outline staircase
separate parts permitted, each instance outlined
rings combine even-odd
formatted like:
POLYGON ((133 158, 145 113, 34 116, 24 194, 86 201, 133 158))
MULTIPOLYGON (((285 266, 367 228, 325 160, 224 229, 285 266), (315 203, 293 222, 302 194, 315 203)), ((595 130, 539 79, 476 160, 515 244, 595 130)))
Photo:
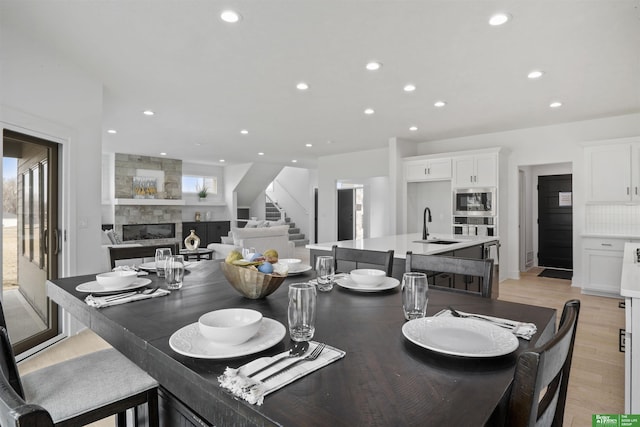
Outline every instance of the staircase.
MULTIPOLYGON (((290 228, 289 231, 289 240, 294 242, 295 246, 304 246, 310 242, 305 237, 304 233, 300 233, 300 229, 295 227, 295 223, 291 222, 291 218, 285 216, 285 221, 290 228)), ((273 203, 267 201, 265 206, 265 219, 269 221, 277 221, 281 219, 280 211, 277 206, 273 203)))

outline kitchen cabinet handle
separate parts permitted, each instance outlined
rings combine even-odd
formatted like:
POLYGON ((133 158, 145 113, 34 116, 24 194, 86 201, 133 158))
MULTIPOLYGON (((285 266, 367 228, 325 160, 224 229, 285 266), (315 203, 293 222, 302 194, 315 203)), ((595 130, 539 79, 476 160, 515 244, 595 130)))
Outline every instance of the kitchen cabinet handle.
POLYGON ((430 176, 430 168, 427 168, 427 169, 428 172, 427 172, 430 176))
POLYGON ((613 245, 609 243, 601 243, 601 246, 610 247, 613 245))
POLYGON ((633 187, 635 188, 635 195, 638 195, 638 187, 637 186, 633 187))
POLYGON ((424 174, 427 175, 428 175, 427 168, 424 169, 424 174))
POLYGON ((625 340, 626 336, 626 332, 625 329, 620 329, 619 332, 619 352, 625 352, 625 344, 626 344, 625 340))
POLYGON ((627 195, 630 195, 630 187, 627 187, 627 195))

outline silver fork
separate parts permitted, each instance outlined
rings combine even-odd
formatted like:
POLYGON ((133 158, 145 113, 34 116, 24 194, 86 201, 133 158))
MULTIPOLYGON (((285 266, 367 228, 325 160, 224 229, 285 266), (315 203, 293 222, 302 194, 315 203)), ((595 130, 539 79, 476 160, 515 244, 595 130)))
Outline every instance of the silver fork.
POLYGON ((323 343, 319 343, 316 347, 311 353, 303 358, 297 360, 283 368, 268 376, 261 380, 260 381, 264 383, 270 379, 283 373, 289 370, 298 364, 307 361, 311 361, 316 360, 324 349, 326 345, 323 343))

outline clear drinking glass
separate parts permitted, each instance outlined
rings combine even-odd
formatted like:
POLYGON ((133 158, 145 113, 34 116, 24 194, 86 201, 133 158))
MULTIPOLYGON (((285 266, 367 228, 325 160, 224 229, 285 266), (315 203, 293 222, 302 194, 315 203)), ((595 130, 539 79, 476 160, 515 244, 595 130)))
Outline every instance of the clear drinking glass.
POLYGON ((404 273, 402 283, 402 298, 404 315, 407 320, 411 320, 424 317, 425 318, 428 300, 428 287, 427 278, 425 273, 411 272, 404 273))
POLYGON ((183 279, 185 270, 184 259, 183 255, 173 255, 168 258, 166 262, 165 273, 165 280, 168 289, 172 290, 176 290, 181 288, 183 284, 183 279))
POLYGON ((172 255, 171 248, 157 248, 155 254, 155 262, 156 272, 158 277, 165 277, 165 264, 167 259, 172 255))
POLYGON ((327 292, 332 290, 334 283, 334 260, 332 256, 319 256, 316 261, 316 265, 317 285, 319 291, 327 292))
POLYGON ((289 293, 288 318, 290 338, 294 341, 308 341, 313 338, 315 330, 316 302, 316 288, 313 284, 307 283, 294 283, 289 285, 289 293))

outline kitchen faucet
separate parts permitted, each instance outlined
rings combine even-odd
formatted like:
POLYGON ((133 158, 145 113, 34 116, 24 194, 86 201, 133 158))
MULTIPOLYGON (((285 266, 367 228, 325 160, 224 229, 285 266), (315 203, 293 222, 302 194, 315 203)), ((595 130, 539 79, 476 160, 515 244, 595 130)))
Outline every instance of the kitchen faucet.
POLYGON ((432 218, 430 209, 431 208, 427 207, 424 209, 423 216, 423 233, 422 238, 423 240, 427 240, 429 235, 427 225, 427 211, 428 213, 428 222, 432 222, 432 218))

